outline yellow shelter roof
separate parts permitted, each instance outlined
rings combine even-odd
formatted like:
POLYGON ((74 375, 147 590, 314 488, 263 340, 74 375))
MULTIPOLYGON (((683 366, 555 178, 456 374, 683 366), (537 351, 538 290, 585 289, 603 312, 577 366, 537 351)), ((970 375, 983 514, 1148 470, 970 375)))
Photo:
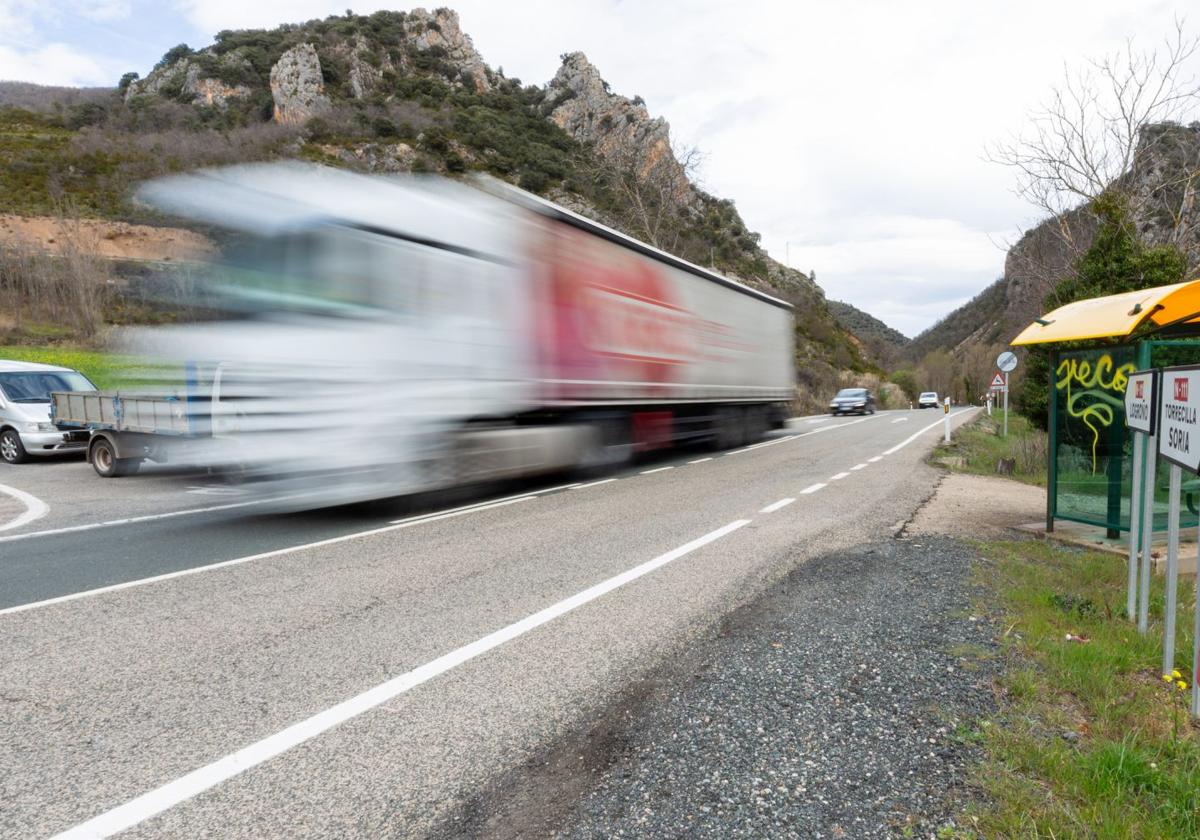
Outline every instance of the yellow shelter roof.
POLYGON ((1159 325, 1200 320, 1200 279, 1182 283, 1078 301, 1059 307, 1031 323, 1011 342, 1013 346, 1127 336, 1148 319, 1159 325))

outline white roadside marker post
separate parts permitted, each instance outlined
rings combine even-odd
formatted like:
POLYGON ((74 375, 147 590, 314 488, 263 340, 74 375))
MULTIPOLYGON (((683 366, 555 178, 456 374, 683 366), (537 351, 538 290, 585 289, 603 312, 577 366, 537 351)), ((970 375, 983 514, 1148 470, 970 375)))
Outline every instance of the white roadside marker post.
POLYGON ((1133 451, 1133 470, 1130 504, 1129 565, 1128 571, 1127 610, 1130 620, 1134 618, 1135 598, 1137 603, 1136 618, 1139 632, 1146 633, 1148 628, 1148 614, 1150 573, 1150 545, 1153 532, 1154 472, 1157 455, 1155 435, 1158 416, 1158 374, 1155 370, 1134 371, 1128 375, 1124 397, 1126 426, 1132 431, 1133 451), (1141 544, 1140 585, 1135 566, 1137 561, 1139 539, 1141 544))
POLYGON ((1178 563, 1181 469, 1177 464, 1171 464, 1169 474, 1168 546, 1164 613, 1163 674, 1170 674, 1174 666, 1178 563))
POLYGON ((950 398, 946 397, 944 401, 944 443, 949 444, 951 440, 950 431, 950 398))

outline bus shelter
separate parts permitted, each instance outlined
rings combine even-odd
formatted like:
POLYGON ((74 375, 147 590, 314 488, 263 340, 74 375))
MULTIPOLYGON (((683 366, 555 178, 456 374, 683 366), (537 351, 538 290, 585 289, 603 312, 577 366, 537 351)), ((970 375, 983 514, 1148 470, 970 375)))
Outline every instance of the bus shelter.
MULTIPOLYGON (((1065 305, 1036 319, 1011 342, 1013 346, 1048 345, 1050 364, 1046 530, 1051 531, 1057 518, 1102 527, 1113 538, 1130 527, 1133 441, 1125 425, 1124 392, 1128 374, 1137 370, 1200 362, 1200 279, 1183 283, 1079 301, 1065 305)), ((1200 519, 1200 482, 1185 480, 1181 527, 1195 527, 1200 519)), ((1165 528, 1167 504, 1166 470, 1155 470, 1155 529, 1165 528)))

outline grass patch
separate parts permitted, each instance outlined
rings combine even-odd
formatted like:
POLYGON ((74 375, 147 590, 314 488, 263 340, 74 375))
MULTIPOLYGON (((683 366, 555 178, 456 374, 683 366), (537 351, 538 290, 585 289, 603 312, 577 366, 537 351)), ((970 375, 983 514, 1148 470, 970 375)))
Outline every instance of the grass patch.
MULTIPOLYGON (((1007 668, 1000 681, 1001 711, 980 727, 987 756, 978 777, 987 796, 973 815, 981 836, 1056 838, 1190 838, 1200 836, 1200 731, 1187 720, 1187 695, 1162 681, 1160 672, 1163 597, 1160 580, 1151 591, 1151 632, 1144 638, 1124 616, 1126 565, 1118 558, 1047 542, 986 542, 980 548, 992 562, 980 575, 981 583, 994 591, 1001 607, 1007 668), (1068 634, 1090 640, 1085 643, 1067 640, 1068 634)), ((1194 587, 1181 584, 1175 666, 1186 676, 1190 652, 1194 587)))
POLYGON ((950 444, 940 444, 931 456, 931 460, 954 471, 982 475, 997 475, 997 464, 1003 459, 1013 459, 1013 470, 1010 477, 1025 483, 1041 486, 1046 486, 1048 439, 1046 432, 1033 426, 1028 420, 1014 413, 1010 413, 1008 437, 1002 437, 1003 419, 1002 414, 983 415, 956 431, 950 444))
POLYGON ((137 357, 113 354, 95 350, 66 346, 22 346, 0 345, 0 359, 34 362, 68 367, 83 373, 101 390, 113 389, 145 378, 145 372, 148 366, 146 360, 137 357))

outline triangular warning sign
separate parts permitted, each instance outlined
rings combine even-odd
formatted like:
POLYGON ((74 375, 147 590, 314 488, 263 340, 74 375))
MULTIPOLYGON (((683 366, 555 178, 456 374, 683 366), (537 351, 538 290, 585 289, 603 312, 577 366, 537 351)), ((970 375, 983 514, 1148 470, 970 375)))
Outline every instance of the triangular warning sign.
POLYGON ((1001 388, 1006 387, 1006 378, 1004 372, 996 372, 991 382, 990 388, 1001 388))

